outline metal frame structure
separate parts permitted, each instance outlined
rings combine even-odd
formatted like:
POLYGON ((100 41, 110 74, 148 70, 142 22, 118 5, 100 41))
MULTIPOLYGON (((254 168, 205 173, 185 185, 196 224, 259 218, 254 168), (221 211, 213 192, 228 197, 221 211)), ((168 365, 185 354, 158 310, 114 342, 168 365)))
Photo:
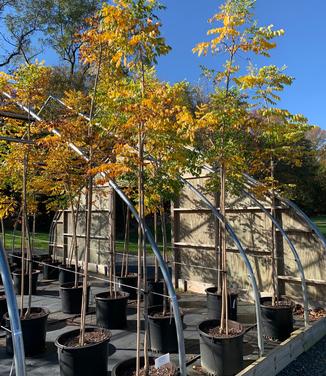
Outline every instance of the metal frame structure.
POLYGON ((25 357, 23 339, 21 325, 17 303, 16 297, 12 280, 6 254, 3 247, 0 241, 0 271, 6 295, 7 305, 10 322, 11 333, 13 342, 14 352, 15 374, 18 376, 26 376, 25 357))
MULTIPOLYGON (((149 243, 159 263, 168 291, 171 301, 176 324, 178 340, 180 371, 181 375, 186 375, 186 364, 182 321, 180 315, 177 297, 175 292, 170 274, 151 232, 144 221, 141 220, 137 211, 129 199, 118 186, 116 182, 112 180, 108 180, 109 184, 129 208, 137 221, 141 226, 143 234, 149 243)), ((248 276, 251 282, 255 299, 255 305, 257 324, 257 339, 260 356, 264 354, 264 344, 262 328, 260 301, 260 292, 256 280, 252 266, 241 243, 232 227, 213 204, 202 193, 183 177, 179 177, 180 181, 199 197, 211 211, 214 217, 220 222, 225 224, 228 233, 235 244, 248 271, 248 276)), ((19 376, 25 375, 25 369, 23 345, 22 341, 20 325, 16 300, 12 303, 10 295, 15 297, 8 267, 3 248, 0 245, 0 270, 4 283, 6 294, 9 294, 8 307, 9 314, 13 331, 15 354, 16 374, 19 376), (10 284, 8 281, 9 276, 10 284)), ((304 306, 304 317, 305 325, 309 325, 308 299, 304 270, 299 255, 295 247, 278 220, 274 218, 270 212, 264 207, 254 195, 243 189, 243 194, 250 198, 266 215, 274 224, 288 244, 296 262, 300 276, 304 306)), ((326 252, 326 240, 317 227, 298 206, 291 201, 278 196, 279 200, 292 208, 316 235, 318 239, 322 244, 326 252)), ((19 115, 20 120, 41 121, 40 115, 52 99, 63 106, 69 108, 64 102, 52 96, 49 96, 38 113, 36 114, 25 106, 17 102, 14 103, 29 115, 27 117, 19 115)), ((86 160, 88 160, 83 151, 71 143, 68 143, 69 147, 86 160)), ((260 184, 257 181, 245 173, 244 175, 249 184, 256 186, 260 184)), ((24 140, 9 139, 1 138, 10 142, 24 142, 24 140)), ((203 168, 212 173, 217 173, 213 169, 207 166, 203 168)), ((52 133, 61 137, 60 132, 53 128, 52 133)), ((9 99, 13 99, 11 95, 3 92, 2 94, 9 99)), ((89 120, 85 114, 79 113, 77 114, 89 120)), ((8 113, 8 118, 14 115, 8 113)))

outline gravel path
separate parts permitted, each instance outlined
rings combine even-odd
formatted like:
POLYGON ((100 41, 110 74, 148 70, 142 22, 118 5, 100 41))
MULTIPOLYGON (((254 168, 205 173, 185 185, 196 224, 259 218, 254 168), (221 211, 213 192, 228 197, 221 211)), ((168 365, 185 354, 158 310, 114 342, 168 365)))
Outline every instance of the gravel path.
POLYGON ((301 355, 281 372, 277 376, 326 376, 326 337, 325 337, 306 352, 301 355))

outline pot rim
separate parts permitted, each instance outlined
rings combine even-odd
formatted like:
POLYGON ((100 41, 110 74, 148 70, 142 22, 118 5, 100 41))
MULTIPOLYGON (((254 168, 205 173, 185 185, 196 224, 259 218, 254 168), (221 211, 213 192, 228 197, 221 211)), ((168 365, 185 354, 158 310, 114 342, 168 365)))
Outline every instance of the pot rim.
POLYGON ((125 279, 134 278, 138 278, 137 273, 128 273, 127 276, 116 275, 116 278, 119 279, 125 279))
MULTIPOLYGON (((27 321, 36 320, 42 318, 47 317, 50 313, 49 309, 45 307, 39 307, 33 306, 35 307, 31 307, 31 311, 33 311, 33 309, 41 309, 40 316, 36 317, 32 317, 25 319, 23 319, 23 321, 27 321), (41 314, 42 312, 42 316, 41 314)), ((9 320, 9 313, 7 312, 3 315, 3 319, 8 320, 9 320)), ((26 308, 23 309, 26 310, 26 308)), ((20 308, 19 311, 20 313, 20 308)))
POLYGON ((200 322, 197 326, 197 329, 200 334, 211 340, 229 340, 243 336, 245 334, 245 330, 244 326, 240 323, 236 321, 232 320, 228 320, 229 324, 231 322, 240 325, 241 329, 242 329, 241 333, 227 337, 222 337, 224 336, 219 337, 217 336, 212 336, 203 331, 199 328, 199 326, 206 322, 210 322, 214 321, 218 322, 218 320, 214 320, 210 319, 211 320, 204 320, 200 322))
POLYGON ((105 342, 109 342, 112 336, 112 335, 111 331, 105 328, 90 327, 86 327, 85 330, 86 332, 93 331, 103 331, 107 332, 108 336, 107 338, 99 342, 95 343, 87 344, 81 347, 79 345, 78 347, 74 346, 67 346, 63 344, 60 343, 60 338, 68 334, 68 333, 72 334, 72 333, 76 334, 80 333, 80 329, 76 329, 60 334, 56 339, 54 343, 56 347, 61 349, 62 350, 71 350, 69 351, 84 349, 93 347, 101 344, 105 342))
MULTIPOLYGON (((67 290, 71 290, 75 289, 75 290, 79 289, 83 289, 83 282, 78 282, 78 286, 76 287, 74 287, 74 282, 67 282, 59 286, 61 288, 59 289, 67 290)), ((87 287, 90 288, 90 284, 89 283, 87 287)))
POLYGON ((107 291, 103 292, 102 292, 95 295, 95 300, 104 301, 108 301, 121 300, 128 299, 130 295, 129 293, 121 291, 116 291, 118 292, 120 296, 115 297, 111 297, 99 296, 102 295, 109 294, 109 292, 107 291))
MULTIPOLYGON (((205 293, 208 295, 221 296, 222 294, 217 293, 217 288, 216 286, 213 286, 209 287, 205 289, 205 293), (207 291, 210 289, 216 289, 216 292, 207 291)), ((236 297, 240 294, 236 292, 229 292, 228 295, 230 296, 234 296, 236 297)))
MULTIPOLYGON (((148 317, 154 320, 161 320, 174 318, 174 315, 171 311, 169 316, 167 316, 155 317, 149 313, 149 312, 151 309, 155 310, 156 308, 159 313, 159 309, 163 309, 163 305, 158 305, 156 306, 152 306, 148 307, 148 313, 148 317)), ((181 318, 183 318, 185 314, 185 313, 180 307, 179 310, 181 318)))
MULTIPOLYGON (((18 269, 11 272, 14 275, 21 275, 21 269, 18 269)), ((39 274, 41 273, 41 270, 35 269, 33 270, 32 271, 32 275, 39 274)), ((24 275, 28 276, 28 272, 27 274, 24 275)))
POLYGON ((289 302, 288 304, 279 305, 271 306, 273 305, 260 304, 260 307, 265 309, 276 310, 289 310, 290 308, 291 312, 294 306, 293 302, 289 302))

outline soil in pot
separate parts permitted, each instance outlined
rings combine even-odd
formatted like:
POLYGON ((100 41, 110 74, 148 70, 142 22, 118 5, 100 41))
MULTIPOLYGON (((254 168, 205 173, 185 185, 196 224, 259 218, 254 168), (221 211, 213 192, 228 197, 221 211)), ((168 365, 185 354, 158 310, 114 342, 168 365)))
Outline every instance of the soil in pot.
POLYGON ((122 276, 117 276, 118 284, 118 286, 121 291, 129 294, 129 300, 136 300, 137 298, 137 275, 135 274, 129 274, 129 275, 121 277, 122 276))
POLYGON ((277 302, 273 307, 271 299, 264 299, 264 301, 261 305, 262 317, 264 332, 265 337, 272 340, 284 341, 285 339, 289 338, 293 330, 293 306, 290 301, 284 300, 277 302))
MULTIPOLYGON (((163 313, 163 306, 156 306, 154 307, 149 307, 148 312, 150 341, 151 345, 151 350, 162 353, 174 353, 178 352, 178 345, 177 334, 174 316, 169 312, 163 313)), ((181 311, 181 318, 183 319, 184 314, 181 311)))
POLYGON ((98 293, 95 297, 96 305, 96 320, 99 327, 110 329, 124 329, 127 325, 127 307, 129 295, 128 293, 120 292, 113 293, 112 297, 109 292, 98 293))
POLYGON ((62 334, 56 339, 55 344, 58 349, 58 355, 60 367, 60 376, 87 376, 91 375, 102 376, 107 376, 108 347, 108 343, 111 337, 111 333, 107 329, 91 328, 86 328, 85 337, 85 345, 81 347, 79 345, 79 340, 80 330, 78 329, 62 334))
MULTIPOLYGON (((60 293, 62 305, 62 312, 68 314, 80 314, 81 310, 82 302, 82 296, 83 288, 82 283, 78 283, 78 287, 74 287, 74 283, 67 283, 60 286, 60 293)), ((89 292, 90 286, 88 286, 87 299, 87 309, 88 311, 89 292)))
MULTIPOLYGON (((219 320, 221 316, 221 312, 222 300, 221 294, 217 293, 217 287, 211 287, 206 289, 205 289, 207 301, 208 319, 213 320, 219 320)), ((228 305, 229 319, 235 321, 237 320, 237 300, 238 294, 234 293, 228 293, 228 305)))
POLYGON ((58 261, 54 261, 50 259, 51 260, 45 260, 44 263, 45 263, 43 266, 43 279, 46 280, 57 280, 59 277, 59 273, 60 271, 59 266, 62 264, 58 261))
POLYGON ((229 376, 237 374, 243 367, 243 337, 245 332, 242 325, 234 321, 229 320, 229 335, 220 332, 219 327, 219 320, 205 320, 199 324, 198 329, 200 337, 200 343, 201 365, 204 371, 208 372, 210 375, 223 376, 229 376))
MULTIPOLYGON (((59 275, 58 280, 59 278, 59 284, 62 285, 68 283, 74 282, 75 280, 75 266, 66 266, 61 264, 61 265, 58 266, 62 269, 59 270, 59 275)), ((80 267, 78 267, 78 272, 80 272, 80 267)), ((79 276, 78 279, 79 281, 79 276)))
POLYGON ((163 301, 164 287, 164 281, 162 280, 156 281, 156 283, 154 279, 149 279, 148 282, 148 306, 161 306, 163 305, 163 301))
MULTIPOLYGON (((48 309, 44 308, 36 307, 31 307, 31 313, 28 318, 21 319, 21 326, 22 330, 25 353, 26 356, 33 356, 42 352, 45 350, 46 338, 47 320, 49 313, 48 309)), ((11 334, 10 332, 7 332, 6 337, 6 350, 8 354, 13 355, 13 346, 11 334)), ((9 317, 7 312, 4 316, 5 324, 8 329, 10 329, 10 322, 9 317)), ((26 309, 24 309, 24 313, 26 313, 26 309)))
MULTIPOLYGON (((21 270, 19 270, 19 269, 12 272, 14 287, 15 293, 18 295, 22 294, 21 293, 21 278, 22 278, 21 274, 21 270)), ((38 277, 41 271, 37 270, 33 270, 32 275, 32 294, 35 295, 37 291, 37 287, 38 277)), ((28 295, 29 291, 29 275, 25 273, 24 278, 24 295, 28 295)))
MULTIPOLYGON (((132 358, 120 362, 113 367, 111 374, 111 376, 136 376, 136 358, 132 358)), ((173 376, 177 374, 175 366, 171 363, 168 364, 157 369, 154 366, 155 358, 150 357, 149 360, 150 367, 148 372, 149 376, 173 376)), ((142 356, 140 359, 140 367, 143 367, 140 370, 140 376, 144 376, 144 359, 142 356)))

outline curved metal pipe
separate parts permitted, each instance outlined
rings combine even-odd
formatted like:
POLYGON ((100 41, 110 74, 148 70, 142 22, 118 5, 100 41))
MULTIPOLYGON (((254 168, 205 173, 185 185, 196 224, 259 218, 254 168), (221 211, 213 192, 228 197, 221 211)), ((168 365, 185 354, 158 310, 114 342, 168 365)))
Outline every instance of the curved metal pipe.
POLYGON ((258 345, 260 356, 262 356, 264 352, 264 342, 263 337, 261 313, 260 300, 260 294, 259 290, 253 270, 250 262, 240 242, 233 229, 225 219, 219 212, 211 202, 198 190, 190 183, 184 178, 180 177, 180 180, 190 188, 196 195, 202 199, 204 203, 208 206, 215 218, 219 220, 219 222, 224 223, 227 231, 236 245, 239 251, 240 255, 246 266, 248 271, 248 275, 251 281, 255 299, 255 305, 257 325, 257 337, 258 345))
POLYGON ((139 216, 137 211, 129 200, 117 185, 114 181, 110 180, 109 183, 111 187, 115 190, 122 200, 126 203, 140 225, 141 225, 144 236, 146 237, 151 246, 160 266, 164 280, 165 280, 173 309, 175 319, 178 342, 178 350, 180 369, 180 375, 187 376, 186 365, 185 348, 184 344, 183 325, 180 313, 178 301, 173 285, 171 276, 164 260, 150 230, 144 223, 139 216))
POLYGON ((6 295, 7 305, 10 322, 11 333, 13 344, 14 349, 14 353, 15 371, 17 376, 26 376, 25 361, 25 357, 23 340, 20 319, 17 304, 17 302, 9 267, 6 255, 1 242, 0 243, 0 271, 6 295))
MULTIPOLYGON (((140 218, 136 209, 128 198, 113 180, 109 179, 108 181, 110 185, 117 193, 126 204, 134 215, 137 221, 141 226, 143 234, 150 244, 161 269, 163 277, 167 286, 173 310, 176 326, 178 342, 178 350, 180 369, 180 373, 182 376, 186 376, 186 361, 184 340, 183 331, 183 325, 181 317, 177 297, 173 285, 171 276, 151 233, 145 222, 140 218)), ((69 147, 86 160, 88 161, 87 157, 78 147, 71 143, 68 143, 69 147)), ((26 111, 37 120, 41 121, 40 117, 31 111, 25 106, 19 103, 16 104, 26 111)), ((59 131, 55 129, 51 129, 52 133, 61 136, 59 131)), ((12 99, 10 95, 6 94, 7 98, 12 99)))

